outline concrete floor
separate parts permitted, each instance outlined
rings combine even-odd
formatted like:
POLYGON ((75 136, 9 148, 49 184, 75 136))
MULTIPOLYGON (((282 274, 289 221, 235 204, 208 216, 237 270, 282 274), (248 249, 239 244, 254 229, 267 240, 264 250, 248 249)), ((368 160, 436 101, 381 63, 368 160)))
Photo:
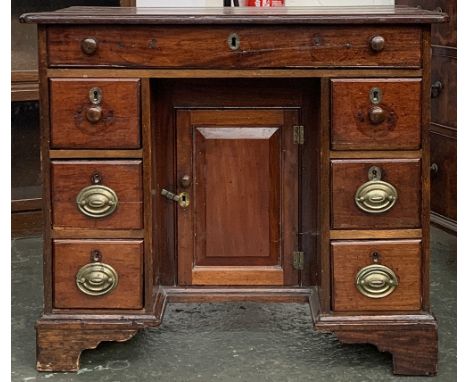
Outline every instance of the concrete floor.
POLYGON ((111 382, 150 381, 173 382, 206 381, 252 381, 256 382, 293 381, 373 381, 442 381, 456 381, 456 237, 434 228, 432 232, 432 254, 433 262, 431 287, 433 310, 439 321, 439 372, 437 377, 394 377, 391 373, 391 355, 379 352, 372 345, 341 345, 333 335, 313 332, 307 305, 296 304, 219 303, 194 305, 182 304, 170 304, 160 329, 148 329, 126 343, 103 343, 95 350, 85 351, 81 358, 81 370, 77 373, 39 373, 35 371, 35 340, 34 323, 42 310, 41 267, 41 239, 37 237, 16 239, 12 243, 12 381, 107 381, 111 382))

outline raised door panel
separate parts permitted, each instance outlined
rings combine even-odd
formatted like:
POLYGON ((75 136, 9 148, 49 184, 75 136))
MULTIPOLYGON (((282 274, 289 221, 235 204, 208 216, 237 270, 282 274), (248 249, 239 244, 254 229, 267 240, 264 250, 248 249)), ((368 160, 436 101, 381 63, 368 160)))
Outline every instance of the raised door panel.
POLYGON ((180 192, 185 190, 190 196, 190 206, 178 209, 178 235, 179 283, 197 285, 283 285, 297 282, 297 272, 291 272, 291 255, 295 248, 298 217, 298 177, 297 146, 293 144, 293 124, 297 117, 296 111, 270 110, 212 110, 196 111, 184 110, 177 113, 177 176, 180 192), (184 177, 192 180, 190 186, 182 188, 180 180, 184 177))

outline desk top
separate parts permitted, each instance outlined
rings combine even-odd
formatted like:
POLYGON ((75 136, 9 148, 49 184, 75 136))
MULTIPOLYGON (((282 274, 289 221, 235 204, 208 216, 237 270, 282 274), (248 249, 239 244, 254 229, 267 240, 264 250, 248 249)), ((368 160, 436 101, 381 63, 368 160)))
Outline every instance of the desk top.
POLYGON ((277 7, 267 8, 245 7, 193 8, 148 8, 126 7, 81 7, 75 6, 52 12, 30 13, 24 14, 20 17, 20 21, 26 23, 65 24, 222 24, 364 24, 421 24, 445 22, 449 17, 444 13, 403 6, 311 7, 277 7))

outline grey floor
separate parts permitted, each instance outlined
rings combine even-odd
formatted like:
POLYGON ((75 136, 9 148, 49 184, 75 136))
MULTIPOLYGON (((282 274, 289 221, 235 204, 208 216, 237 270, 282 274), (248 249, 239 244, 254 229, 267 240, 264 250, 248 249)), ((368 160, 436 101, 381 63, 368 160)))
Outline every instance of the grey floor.
POLYGON ((41 313, 42 300, 41 279, 41 252, 42 242, 40 238, 21 238, 12 241, 12 381, 107 381, 111 382, 144 381, 179 382, 206 381, 347 381, 412 381, 456 381, 456 237, 434 228, 432 232, 432 252, 433 262, 431 287, 433 310, 439 321, 439 373, 437 377, 394 377, 391 373, 391 355, 377 351, 375 347, 368 345, 341 345, 333 335, 313 332, 307 306, 296 304, 262 304, 246 303, 185 305, 172 303, 168 308, 161 328, 147 330, 126 343, 103 343, 95 350, 84 352, 81 358, 81 370, 77 373, 39 373, 35 371, 35 340, 34 323, 41 313))

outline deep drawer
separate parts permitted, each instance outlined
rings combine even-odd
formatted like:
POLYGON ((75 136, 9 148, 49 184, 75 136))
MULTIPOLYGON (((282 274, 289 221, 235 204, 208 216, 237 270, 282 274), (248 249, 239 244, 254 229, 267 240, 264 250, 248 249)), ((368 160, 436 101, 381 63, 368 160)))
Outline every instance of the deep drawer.
POLYGON ((348 27, 324 26, 259 26, 251 27, 238 25, 232 26, 201 25, 195 26, 111 26, 49 26, 48 31, 48 44, 49 66, 97 66, 189 68, 257 68, 362 66, 379 67, 384 66, 421 67, 421 31, 420 27, 404 26, 352 26, 348 27))
POLYGON ((421 79, 334 79, 332 83, 332 118, 331 141, 332 149, 341 150, 404 149, 419 149, 421 141, 421 79))
POLYGON ((396 240, 394 241, 336 241, 331 243, 331 248, 333 267, 333 310, 337 312, 380 311, 392 310, 407 311, 419 310, 421 306, 421 240, 396 240))
POLYGON ((140 148, 140 81, 136 79, 50 79, 51 133, 51 148, 93 148, 106 149, 125 148, 140 148))
POLYGON ((52 180, 51 198, 52 198, 53 227, 72 228, 105 229, 140 229, 143 225, 142 178, 142 160, 87 161, 83 160, 78 161, 53 161, 51 170, 52 180))
POLYGON ((143 304, 143 266, 142 262, 143 250, 143 240, 54 240, 53 245, 54 267, 54 308, 83 309, 141 309, 143 304))
POLYGON ((331 167, 332 182, 331 187, 332 193, 331 226, 335 229, 382 229, 405 228, 420 228, 421 216, 421 172, 419 159, 367 159, 345 160, 332 160, 331 167))

